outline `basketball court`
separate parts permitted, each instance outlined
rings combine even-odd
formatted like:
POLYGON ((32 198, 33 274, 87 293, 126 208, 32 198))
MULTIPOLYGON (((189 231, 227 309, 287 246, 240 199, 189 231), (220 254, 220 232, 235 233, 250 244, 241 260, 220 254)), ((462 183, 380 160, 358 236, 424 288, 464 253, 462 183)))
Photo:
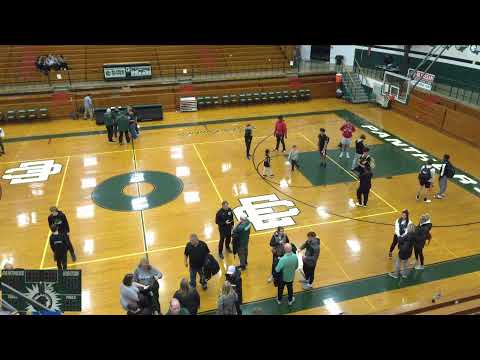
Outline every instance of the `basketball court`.
MULTIPOLYGON (((435 293, 471 289, 480 274, 480 245, 477 239, 480 189, 475 186, 480 175, 479 150, 398 114, 372 105, 353 105, 337 99, 318 99, 305 103, 254 106, 202 111, 197 113, 166 113, 164 121, 141 125, 141 136, 132 144, 108 143, 104 129, 90 121, 55 120, 55 127, 32 124, 12 124, 4 127, 9 137, 6 147, 7 155, 0 158, 2 197, 0 204, 2 236, 0 243, 0 260, 22 268, 54 269, 55 265, 48 241, 49 231, 47 220, 50 206, 57 205, 68 217, 77 258, 73 268, 82 270, 82 314, 123 314, 119 299, 119 286, 124 275, 134 270, 141 258, 146 256, 165 275, 160 282, 161 311, 166 311, 170 299, 188 272, 183 263, 183 251, 191 233, 197 233, 217 258, 218 232, 214 216, 224 199, 229 201, 238 221, 239 214, 246 213, 253 224, 249 248, 249 268, 242 274, 245 311, 260 307, 268 314, 326 314, 342 312, 360 314, 372 313, 430 297, 435 293), (277 225, 284 225, 291 241, 298 246, 305 242, 307 232, 315 230, 321 241, 321 252, 315 275, 314 290, 304 292, 298 282, 294 284, 297 300, 291 308, 274 303, 276 288, 267 281, 271 267, 270 238, 277 225), (406 280, 397 280, 386 276, 394 267, 387 255, 394 230, 393 223, 406 207, 415 223, 424 212, 432 214, 432 241, 424 250, 426 267, 406 280), (350 171, 352 159, 339 158, 340 127, 347 119, 357 127, 354 138, 364 134, 376 163, 368 208, 355 208, 357 177, 350 171), (417 171, 426 158, 441 159, 444 153, 450 153, 458 177, 449 181, 446 199, 427 204, 414 200, 418 184, 417 171), (287 152, 295 143, 300 151, 300 170, 290 173, 286 157, 280 152, 273 152, 272 167, 275 177, 265 180, 261 175, 264 149, 274 150, 273 126, 278 115, 284 115, 288 127, 287 152), (327 169, 320 168, 317 139, 320 127, 325 128, 330 140, 327 169), (246 160, 242 130, 249 122, 253 127, 252 160, 246 160), (25 166, 42 179, 29 182, 18 182, 19 177, 6 175, 25 174, 25 166)), ((209 281, 207 291, 201 291, 201 312, 214 311, 226 267, 240 262, 229 253, 220 262, 222 271, 209 281)))

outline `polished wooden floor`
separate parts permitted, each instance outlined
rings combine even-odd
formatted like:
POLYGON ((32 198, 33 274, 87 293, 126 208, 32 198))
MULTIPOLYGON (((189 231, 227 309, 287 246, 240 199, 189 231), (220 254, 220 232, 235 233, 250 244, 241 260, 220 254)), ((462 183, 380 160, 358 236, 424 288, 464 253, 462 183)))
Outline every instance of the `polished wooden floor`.
MULTIPOLYGON (((161 305, 164 312, 181 279, 189 274, 183 264, 183 249, 190 233, 195 232, 216 252, 218 237, 214 215, 223 199, 238 207, 238 198, 274 194, 285 199, 261 179, 244 155, 243 128, 246 122, 166 128, 144 131, 134 147, 107 142, 105 135, 51 138, 5 143, 7 155, 0 158, 0 173, 16 167, 22 162, 48 158, 62 165, 62 171, 40 183, 11 185, 2 179, 3 196, 0 202, 0 262, 12 261, 22 268, 52 268, 54 264, 47 242, 49 230, 47 220, 49 206, 57 205, 67 214, 78 259, 74 266, 83 270, 83 314, 123 314, 119 301, 119 286, 124 274, 132 271, 147 251, 152 264, 165 274, 160 286, 161 305), (143 211, 143 223, 139 212, 120 212, 107 210, 95 205, 90 197, 93 188, 110 177, 135 170, 163 171, 179 176, 184 183, 183 194, 169 204, 143 211)), ((447 199, 426 204, 415 201, 417 179, 415 174, 375 179, 369 207, 364 209, 352 208, 347 200, 354 198, 356 187, 354 182, 307 188, 284 187, 283 192, 303 201, 313 203, 335 213, 392 223, 392 227, 368 224, 320 213, 299 202, 294 203, 301 213, 295 217, 296 224, 287 228, 288 236, 297 244, 304 242, 307 231, 316 231, 322 242, 321 255, 316 271, 314 288, 384 273, 392 269, 392 261, 386 257, 393 232, 393 223, 402 209, 409 208, 415 222, 426 210, 432 215, 434 224, 452 224, 478 220, 480 209, 479 198, 450 182, 447 199)), ((164 121, 152 124, 170 124, 294 113, 346 109, 360 116, 438 157, 449 152, 456 166, 476 176, 480 176, 479 150, 390 111, 385 111, 370 105, 352 105, 336 99, 321 99, 304 103, 254 106, 201 111, 197 113, 166 113, 164 121)), ((458 291, 472 288, 479 282, 479 272, 342 302, 337 305, 346 313, 365 314, 428 298, 436 291, 458 291)), ((248 302, 275 296, 276 288, 266 282, 271 265, 271 256, 268 244, 272 230, 251 233, 249 268, 244 274, 244 301, 248 302)), ((480 253, 479 225, 435 229, 432 242, 425 250, 426 264, 480 253)), ((289 128, 288 147, 296 143, 301 152, 314 150, 318 129, 325 126, 334 146, 340 139, 341 118, 332 114, 287 118, 289 128)), ((18 137, 104 130, 90 121, 65 119, 39 124, 9 124, 4 127, 8 137, 18 137)), ((309 186, 308 181, 299 173, 290 174, 283 158, 278 157, 273 160, 275 179, 296 186, 309 186)), ((223 272, 209 282, 209 289, 201 294, 201 312, 215 308, 223 272)), ((255 128, 252 148, 273 130, 273 120, 250 121, 255 128)), ((330 310, 324 306, 299 312, 303 314, 327 314, 330 310)), ((258 160, 266 147, 273 148, 273 140, 269 139, 259 147, 258 160)), ((222 262, 224 268, 236 262, 228 254, 222 262)), ((368 144, 377 144, 378 140, 366 133, 368 144)), ((302 290, 297 282, 295 291, 302 290)))

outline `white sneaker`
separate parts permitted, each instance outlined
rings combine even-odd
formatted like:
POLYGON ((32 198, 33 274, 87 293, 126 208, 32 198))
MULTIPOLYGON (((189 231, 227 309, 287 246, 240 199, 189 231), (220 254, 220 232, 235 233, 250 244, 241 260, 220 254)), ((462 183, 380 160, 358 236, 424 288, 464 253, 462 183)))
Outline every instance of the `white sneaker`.
POLYGON ((398 279, 398 274, 396 273, 389 273, 388 275, 393 278, 398 279))
POLYGON ((339 158, 342 158, 343 156, 343 152, 341 152, 339 156, 339 158))
POLYGON ((415 265, 414 269, 415 268, 417 270, 423 270, 424 268, 424 266, 420 265, 415 265))
POLYGON ((305 283, 303 284, 307 283, 307 280, 303 279, 299 279, 301 280, 297 280, 301 283, 305 283))
POLYGON ((346 154, 346 158, 350 159, 348 158, 350 158, 348 151, 346 154))
POLYGON ((357 202, 354 204, 358 207, 362 207, 365 206, 357 202))
POLYGON ((310 290, 314 287, 310 284, 306 283, 303 285, 303 289, 306 290, 310 290))
POLYGON ((423 201, 426 203, 430 203, 433 202, 429 199, 423 201))
POLYGON ((268 284, 269 283, 273 281, 273 276, 270 276, 267 280, 268 284))
POLYGON ((291 306, 295 301, 295 296, 294 298, 293 296, 292 301, 288 301, 288 305, 291 306))
POLYGON ((282 302, 277 299, 276 300, 277 304, 280 305, 281 305, 282 302))

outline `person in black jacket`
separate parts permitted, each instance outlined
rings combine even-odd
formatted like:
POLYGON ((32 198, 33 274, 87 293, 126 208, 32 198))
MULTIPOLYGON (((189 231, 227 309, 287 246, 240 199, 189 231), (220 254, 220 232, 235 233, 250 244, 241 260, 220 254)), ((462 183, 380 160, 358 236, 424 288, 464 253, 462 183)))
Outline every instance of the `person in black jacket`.
POLYGON ((222 201, 222 207, 217 211, 215 223, 218 225, 220 238, 218 248, 218 253, 220 258, 224 259, 223 250, 224 242, 226 248, 228 252, 232 252, 230 247, 232 232, 234 221, 233 216, 233 212, 229 205, 227 201, 222 201))
POLYGON ((320 239, 317 237, 315 232, 309 232, 307 235, 307 239, 304 244, 300 247, 300 251, 305 249, 305 253, 302 257, 303 265, 303 271, 305 280, 299 280, 304 283, 303 288, 305 290, 309 290, 313 288, 312 283, 313 285, 315 269, 320 253, 320 239))
POLYGON ((357 198, 358 202, 354 205, 361 207, 367 207, 368 198, 371 187, 371 181, 373 174, 370 167, 367 162, 364 167, 359 176, 360 183, 357 192, 357 198), (361 200, 363 195, 363 201, 361 200))
POLYGON ((289 238, 285 232, 283 227, 279 226, 276 231, 272 236, 270 241, 270 245, 272 253, 272 266, 271 273, 267 281, 268 282, 272 282, 273 278, 276 273, 275 268, 278 262, 278 259, 284 255, 284 244, 289 242, 289 238))
POLYGON ((205 278, 204 267, 205 262, 210 251, 206 243, 200 240, 196 234, 191 234, 190 239, 185 248, 184 254, 185 260, 184 258, 185 267, 190 266, 189 273, 190 271, 190 285, 195 288, 196 286, 196 277, 197 273, 199 274, 202 287, 205 291, 207 288, 207 282, 205 278))
POLYGON ((407 232, 405 236, 399 237, 398 242, 398 247, 399 251, 397 261, 396 259, 395 271, 388 275, 394 278, 398 278, 401 273, 402 278, 407 278, 409 273, 408 262, 409 259, 412 255, 414 244, 416 240, 417 235, 416 230, 416 226, 410 222, 407 227, 407 232))
POLYGON ((70 252, 72 259, 75 263, 76 259, 74 249, 69 238, 65 233, 60 233, 58 225, 54 225, 52 229, 52 233, 50 237, 50 246, 54 254, 54 260, 56 261, 58 270, 67 270, 67 252, 70 252))
POLYGON ((429 214, 423 214, 420 218, 419 224, 417 228, 414 246, 415 259, 416 259, 414 268, 417 270, 421 270, 424 269, 424 259, 423 250, 425 243, 429 244, 431 239, 430 231, 432 227, 431 218, 429 214))
POLYGON ((365 146, 364 141, 366 138, 367 137, 363 134, 359 136, 361 137, 360 138, 355 140, 355 154, 353 159, 352 164, 351 170, 353 171, 358 165, 358 161, 363 154, 363 153, 365 146))
POLYGON ((230 265, 227 270, 226 275, 226 280, 230 283, 237 294, 237 301, 235 304, 237 310, 237 314, 241 316, 242 313, 240 305, 241 305, 243 301, 242 292, 242 284, 241 271, 234 266, 235 265, 230 265))
POLYGON ((175 293, 173 297, 179 301, 181 306, 185 308, 189 311, 190 315, 197 315, 198 310, 200 306, 200 297, 198 292, 195 288, 190 286, 187 279, 182 278, 180 284, 180 288, 175 293))
POLYGON ((252 124, 247 124, 244 130, 244 134, 246 150, 246 155, 247 159, 250 159, 250 150, 251 144, 253 137, 253 129, 251 125, 252 124))
POLYGON ((51 213, 48 218, 48 221, 50 229, 52 230, 54 226, 58 227, 58 229, 59 233, 68 235, 69 237, 70 231, 70 229, 68 221, 64 213, 57 208, 58 207, 51 207, 50 210, 51 213))

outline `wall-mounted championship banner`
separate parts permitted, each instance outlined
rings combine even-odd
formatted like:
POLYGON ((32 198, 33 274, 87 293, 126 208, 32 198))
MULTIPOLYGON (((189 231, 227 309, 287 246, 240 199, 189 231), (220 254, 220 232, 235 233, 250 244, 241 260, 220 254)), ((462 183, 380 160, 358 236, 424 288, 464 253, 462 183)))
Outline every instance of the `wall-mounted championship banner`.
MULTIPOLYGON (((420 79, 422 79, 418 82, 417 86, 420 88, 430 91, 432 90, 433 83, 435 78, 435 75, 427 73, 422 72, 417 70, 412 80, 411 81, 412 85, 416 83, 420 79)), ((410 68, 408 71, 408 78, 412 78, 413 73, 415 70, 410 68)))
POLYGON ((152 68, 150 63, 115 63, 113 64, 104 64, 103 67, 104 75, 104 79, 108 81, 115 80, 125 80, 146 79, 150 79, 152 76, 152 68))

